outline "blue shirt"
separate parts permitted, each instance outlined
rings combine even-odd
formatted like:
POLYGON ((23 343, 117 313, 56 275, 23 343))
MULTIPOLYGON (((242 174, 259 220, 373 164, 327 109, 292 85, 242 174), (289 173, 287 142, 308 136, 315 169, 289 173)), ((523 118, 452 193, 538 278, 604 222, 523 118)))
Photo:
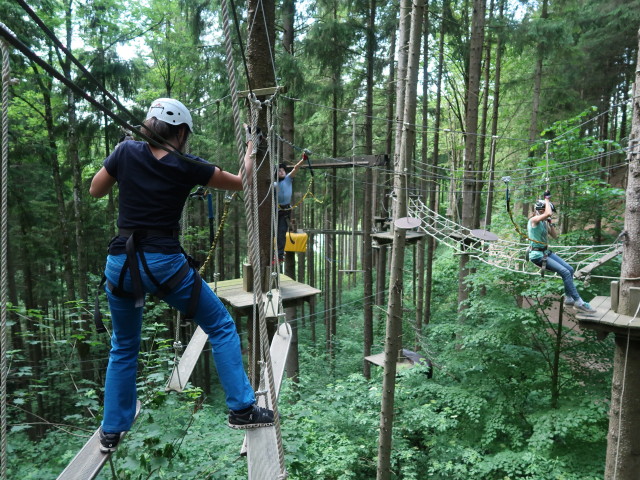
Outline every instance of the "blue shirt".
POLYGON ((293 179, 290 175, 286 175, 285 178, 277 182, 278 192, 278 205, 290 205, 291 201, 293 189, 293 179))

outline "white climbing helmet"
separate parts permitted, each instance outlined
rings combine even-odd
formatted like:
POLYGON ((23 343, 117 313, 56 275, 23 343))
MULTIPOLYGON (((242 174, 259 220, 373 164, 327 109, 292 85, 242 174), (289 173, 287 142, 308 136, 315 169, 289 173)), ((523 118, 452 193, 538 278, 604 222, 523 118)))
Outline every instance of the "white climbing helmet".
POLYGON ((193 132, 193 126, 191 114, 185 106, 180 101, 169 98, 160 98, 154 101, 153 101, 149 109, 145 120, 154 117, 167 123, 175 125, 186 124, 191 132, 193 132))

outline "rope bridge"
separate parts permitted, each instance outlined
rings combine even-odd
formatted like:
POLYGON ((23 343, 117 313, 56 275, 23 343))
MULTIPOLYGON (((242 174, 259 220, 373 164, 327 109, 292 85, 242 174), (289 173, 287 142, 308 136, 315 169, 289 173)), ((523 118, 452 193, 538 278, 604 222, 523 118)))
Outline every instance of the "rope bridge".
MULTIPOLYGON (((419 228, 427 234, 449 247, 459 254, 465 253, 489 265, 509 271, 533 275, 539 274, 539 270, 533 263, 528 261, 525 254, 529 244, 500 238, 493 234, 482 230, 473 230, 466 228, 430 209, 419 198, 409 198, 408 215, 422 220, 419 228)), ((594 268, 611 259, 622 252, 622 245, 618 242, 606 245, 551 245, 550 249, 569 263, 573 264, 576 271, 575 277, 589 275, 594 268)))

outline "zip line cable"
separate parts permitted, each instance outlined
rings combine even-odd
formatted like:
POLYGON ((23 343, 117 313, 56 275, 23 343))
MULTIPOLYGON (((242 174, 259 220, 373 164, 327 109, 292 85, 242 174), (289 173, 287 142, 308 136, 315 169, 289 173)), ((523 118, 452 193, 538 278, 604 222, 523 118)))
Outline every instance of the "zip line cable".
POLYGON ((125 128, 134 132, 146 141, 160 149, 172 153, 181 159, 190 163, 201 164, 199 161, 188 157, 178 150, 171 150, 156 140, 150 137, 103 105, 90 95, 80 88, 72 81, 56 70, 32 51, 23 43, 0 21, 0 35, 10 44, 26 57, 35 63, 52 76, 57 79, 74 92, 79 95, 100 111, 107 115, 117 123, 125 128))
MULTIPOLYGON (((423 128, 423 124, 406 124, 415 128, 417 133, 424 132, 435 132, 435 131, 456 133, 462 136, 469 135, 489 137, 495 136, 490 134, 471 133, 467 133, 463 131, 448 129, 450 128, 441 128, 437 130, 433 128, 423 128)), ((601 116, 613 111, 618 107, 632 102, 636 97, 625 100, 617 104, 613 105, 607 110, 588 120, 579 125, 572 128, 555 137, 550 141, 554 141, 562 137, 571 131, 583 126, 595 120, 601 116)), ((326 105, 308 101, 288 96, 283 94, 281 97, 294 102, 299 102, 326 109, 341 112, 347 114, 353 110, 349 109, 338 108, 326 105)), ((505 140, 509 140, 526 143, 536 143, 540 140, 531 140, 529 139, 495 135, 498 139, 505 140)), ((404 123, 399 120, 373 116, 362 114, 357 115, 387 123, 404 123)))
POLYGON ((246 57, 244 47, 243 48, 241 33, 239 27, 239 23, 237 17, 236 9, 234 0, 229 0, 234 21, 234 26, 235 26, 241 54, 247 83, 250 94, 253 94, 250 79, 246 57))
POLYGON ((33 10, 28 6, 24 0, 16 0, 18 3, 48 37, 54 42, 55 46, 61 50, 100 90, 104 94, 115 103, 117 107, 129 115, 135 121, 135 116, 123 105, 104 87, 102 83, 91 74, 62 43, 57 37, 44 23, 33 10))

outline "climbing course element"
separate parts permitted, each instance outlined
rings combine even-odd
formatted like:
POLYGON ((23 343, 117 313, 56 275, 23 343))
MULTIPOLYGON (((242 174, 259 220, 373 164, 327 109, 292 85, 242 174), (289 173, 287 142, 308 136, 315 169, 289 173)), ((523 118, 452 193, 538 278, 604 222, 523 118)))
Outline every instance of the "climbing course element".
MULTIPOLYGON (((409 216, 424 219, 419 228, 427 234, 451 248, 457 253, 465 253, 476 259, 495 267, 515 272, 534 275, 539 274, 539 269, 526 259, 524 253, 529 244, 500 238, 490 232, 473 230, 464 227, 428 208, 421 200, 416 198, 409 201, 409 216)), ((582 269, 590 270, 605 262, 598 263, 604 257, 611 255, 610 259, 616 256, 612 253, 621 249, 621 244, 616 242, 608 245, 553 245, 549 248, 567 261, 576 265, 579 273, 582 269), (588 265, 594 265, 589 269, 588 265)))
MULTIPOLYGON (((278 450, 281 446, 281 439, 278 443, 278 435, 276 435, 276 426, 247 430, 245 439, 248 465, 249 479, 280 479, 282 474, 278 462, 273 460, 279 457, 278 450)), ((271 343, 270 352, 273 384, 268 385, 269 377, 265 375, 261 375, 262 380, 259 392, 275 391, 276 397, 279 393, 291 340, 291 330, 288 323, 281 323, 271 343)), ((258 395, 258 404, 263 407, 267 407, 265 395, 258 395)))
POLYGON ((10 72, 9 53, 6 43, 0 39, 0 45, 2 56, 2 110, 1 121, 2 131, 1 142, 2 148, 1 155, 2 159, 1 174, 1 191, 0 202, 1 206, 0 225, 0 298, 1 307, 0 318, 0 410, 1 425, 0 440, 0 477, 5 480, 7 473, 7 396, 6 387, 8 375, 7 350, 8 343, 7 320, 8 280, 8 259, 7 255, 8 233, 8 146, 9 139, 8 130, 8 117, 10 72))
MULTIPOLYGON (((100 451, 99 428, 98 428, 83 447, 70 462, 64 470, 57 478, 57 480, 92 480, 98 475, 106 462, 112 453, 104 453, 100 451)), ((141 409, 141 404, 138 400, 134 421, 138 416, 141 409)), ((121 439, 120 445, 123 443, 121 439)))

